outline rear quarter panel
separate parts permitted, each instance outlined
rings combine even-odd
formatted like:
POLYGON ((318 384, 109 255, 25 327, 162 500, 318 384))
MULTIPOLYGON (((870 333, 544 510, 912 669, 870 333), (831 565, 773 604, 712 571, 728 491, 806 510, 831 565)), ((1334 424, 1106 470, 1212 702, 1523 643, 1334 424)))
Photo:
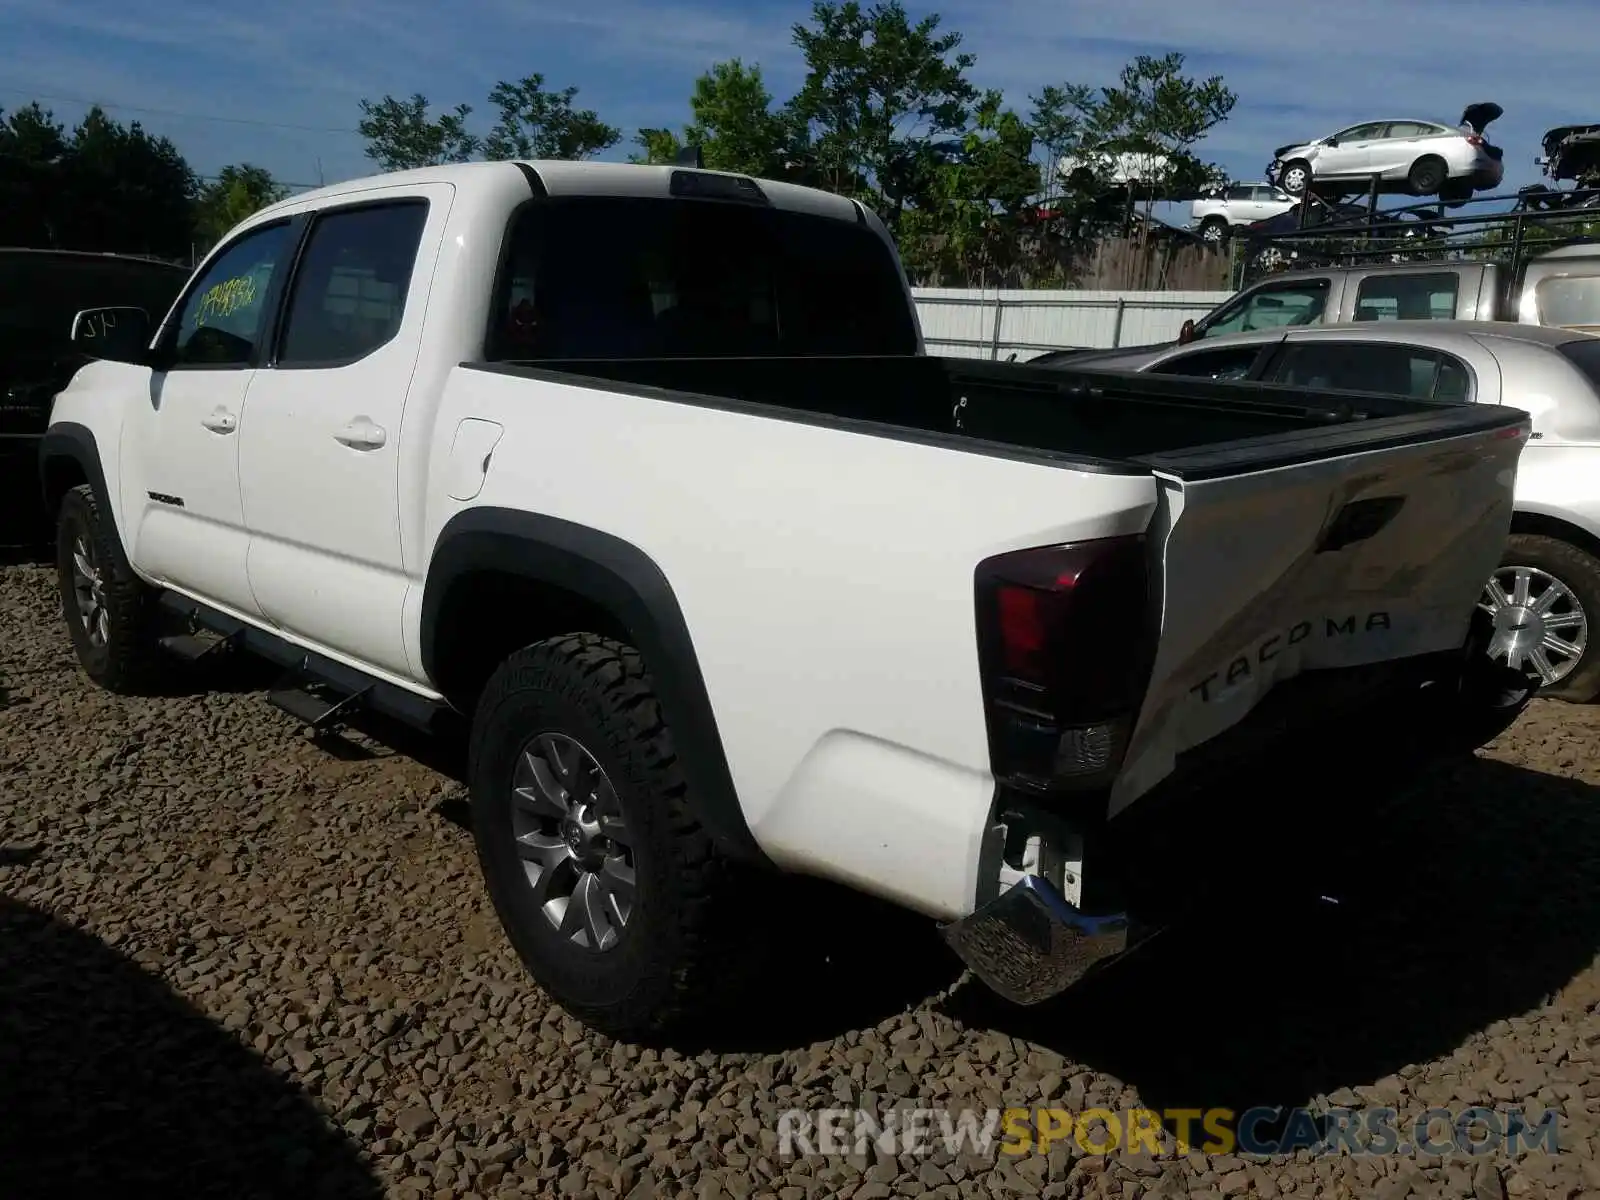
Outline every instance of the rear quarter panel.
MULTIPOLYGON (((641 548, 664 572, 685 617, 746 821, 761 848, 780 866, 823 874, 937 916, 961 916, 973 903, 980 836, 993 799, 974 625, 974 567, 988 555, 1029 546, 1143 531, 1156 508, 1156 485, 1150 474, 1097 474, 655 398, 461 368, 450 379, 435 435, 434 460, 443 463, 461 419, 489 420, 505 428, 475 504, 513 507, 589 526, 641 548)), ((427 541, 466 503, 450 499, 448 476, 435 475, 428 490, 427 541)))

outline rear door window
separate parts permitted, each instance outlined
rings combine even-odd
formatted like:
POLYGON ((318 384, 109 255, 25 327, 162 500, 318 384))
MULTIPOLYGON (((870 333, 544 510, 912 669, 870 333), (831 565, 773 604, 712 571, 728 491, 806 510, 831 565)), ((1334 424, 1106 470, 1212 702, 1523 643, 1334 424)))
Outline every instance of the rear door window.
POLYGON ((1453 356, 1433 349, 1386 343, 1356 343, 1328 340, 1310 340, 1286 344, 1268 375, 1271 382, 1314 389, 1344 390, 1395 394, 1443 402, 1467 402, 1471 396, 1471 374, 1465 363, 1453 356))
POLYGON ((1357 289, 1353 319, 1358 321, 1411 320, 1447 320, 1455 318, 1461 277, 1455 272, 1374 274, 1361 279, 1357 289))

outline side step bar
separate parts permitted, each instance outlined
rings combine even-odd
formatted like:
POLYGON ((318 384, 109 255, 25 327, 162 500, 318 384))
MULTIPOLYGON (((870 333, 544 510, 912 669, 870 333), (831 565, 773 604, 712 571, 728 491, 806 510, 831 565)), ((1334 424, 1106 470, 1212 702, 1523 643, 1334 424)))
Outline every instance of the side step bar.
POLYGON ((421 696, 296 645, 279 636, 253 626, 183 596, 164 591, 160 599, 161 606, 198 632, 161 638, 162 648, 191 661, 200 661, 224 645, 236 647, 282 666, 287 673, 269 690, 268 700, 276 707, 302 721, 317 734, 331 733, 356 711, 371 711, 426 733, 435 733, 439 719, 452 711, 446 703, 421 696))

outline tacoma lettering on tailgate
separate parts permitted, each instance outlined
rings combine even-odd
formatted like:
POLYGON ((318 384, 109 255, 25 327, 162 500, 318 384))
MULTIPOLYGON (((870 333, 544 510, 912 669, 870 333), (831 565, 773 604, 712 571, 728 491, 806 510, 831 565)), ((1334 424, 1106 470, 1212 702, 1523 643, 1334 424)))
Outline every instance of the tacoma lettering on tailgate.
MULTIPOLYGON (((1317 633, 1317 622, 1304 619, 1284 633, 1274 634, 1257 643, 1255 647, 1233 659, 1225 670, 1213 672, 1190 689, 1191 694, 1198 694, 1202 702, 1211 702, 1212 688, 1220 682, 1224 688, 1249 679, 1257 667, 1264 666, 1285 649, 1303 643, 1317 633)), ((1330 616, 1322 618, 1322 637, 1327 638, 1358 636, 1392 628, 1388 611, 1372 611, 1364 614, 1354 613, 1338 618, 1330 616)))

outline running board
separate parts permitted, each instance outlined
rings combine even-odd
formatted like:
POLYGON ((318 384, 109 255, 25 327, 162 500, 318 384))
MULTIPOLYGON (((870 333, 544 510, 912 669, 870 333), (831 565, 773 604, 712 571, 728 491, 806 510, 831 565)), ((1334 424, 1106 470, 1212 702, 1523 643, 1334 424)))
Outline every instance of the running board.
POLYGON ((332 731, 357 711, 370 711, 426 733, 436 733, 439 719, 453 711, 446 702, 425 697, 292 643, 282 637, 177 594, 165 591, 159 600, 162 606, 202 632, 163 640, 176 654, 198 650, 196 657, 208 654, 220 644, 229 644, 281 666, 287 673, 268 691, 268 701, 320 733, 332 731), (218 640, 208 645, 208 634, 218 640))
POLYGON ((320 680, 305 678, 303 668, 290 671, 287 676, 270 690, 267 697, 269 703, 299 720, 319 736, 335 733, 342 729, 348 717, 364 708, 375 686, 370 684, 355 692, 344 694, 320 680))
POLYGON ((236 633, 227 635, 214 634, 206 629, 191 633, 160 637, 159 644, 163 650, 189 662, 199 662, 218 652, 238 644, 240 636, 236 633))

